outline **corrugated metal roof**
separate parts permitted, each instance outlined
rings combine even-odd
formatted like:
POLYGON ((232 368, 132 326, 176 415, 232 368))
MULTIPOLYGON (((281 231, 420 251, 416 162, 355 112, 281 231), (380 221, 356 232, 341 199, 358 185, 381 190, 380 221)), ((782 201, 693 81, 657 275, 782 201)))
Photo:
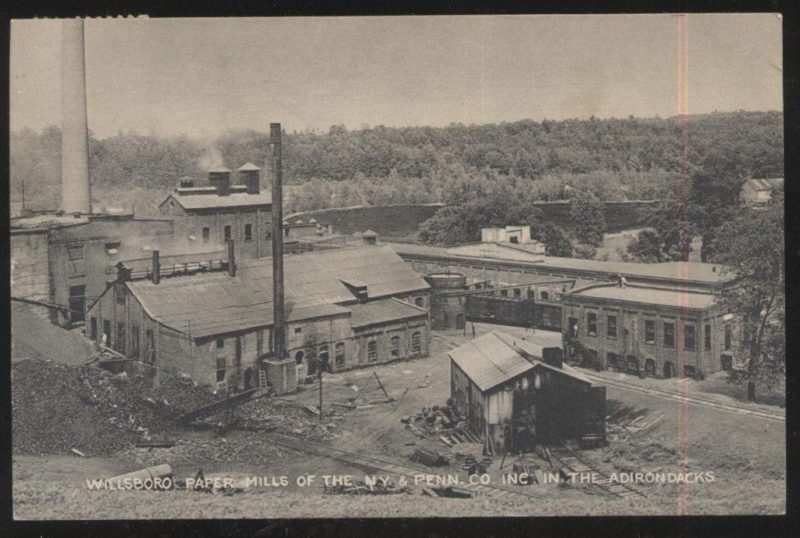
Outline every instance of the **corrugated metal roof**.
POLYGON ((271 204, 271 193, 263 192, 256 194, 250 194, 242 192, 233 192, 226 196, 221 196, 216 193, 208 193, 185 195, 178 193, 171 194, 166 198, 162 204, 171 197, 186 210, 212 209, 221 208, 231 208, 253 206, 263 206, 271 204))
POLYGON ((346 307, 352 312, 351 321, 352 327, 355 328, 397 320, 409 319, 423 317, 427 317, 427 311, 395 299, 384 299, 377 301, 353 305, 346 307))
POLYGON ((545 368, 592 385, 593 383, 573 368, 565 364, 560 368, 548 365, 541 360, 543 349, 547 347, 557 347, 528 341, 495 331, 490 332, 451 351, 449 356, 483 393, 534 368, 545 368), (523 353, 530 357, 525 358, 523 353))
MULTIPOLYGON (((162 279, 158 286, 147 280, 129 282, 128 286, 151 317, 174 329, 200 337, 272 324, 272 258, 247 260, 238 266, 236 278, 221 272, 162 279)), ((287 256, 284 263, 286 307, 289 320, 336 314, 349 315, 350 311, 334 303, 354 302, 355 298, 339 278, 360 279, 368 285, 369 297, 374 298, 430 288, 428 284, 387 247, 359 247, 287 256)))
POLYGON ((486 391, 534 368, 534 364, 527 360, 496 334, 492 331, 453 350, 448 355, 481 391, 486 391))

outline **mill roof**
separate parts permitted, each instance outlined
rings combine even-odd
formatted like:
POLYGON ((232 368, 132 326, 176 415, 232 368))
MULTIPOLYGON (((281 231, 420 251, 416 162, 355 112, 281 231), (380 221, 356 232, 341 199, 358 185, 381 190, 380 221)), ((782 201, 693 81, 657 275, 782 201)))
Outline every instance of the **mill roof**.
POLYGON ((427 317, 428 313, 423 309, 393 298, 352 305, 346 307, 352 312, 351 321, 352 327, 356 328, 393 321, 399 321, 422 317, 427 317))
POLYGON ((616 285, 591 285, 581 289, 573 290, 568 296, 575 296, 590 297, 651 305, 704 310, 714 305, 716 297, 711 293, 704 293, 683 289, 661 288, 627 284, 625 288, 621 288, 616 285))
POLYGON ((189 211, 193 210, 231 208, 255 206, 270 206, 272 202, 271 194, 266 192, 261 192, 257 194, 251 194, 243 192, 232 192, 226 196, 221 196, 215 192, 200 192, 206 187, 195 187, 197 193, 186 195, 179 193, 171 193, 162 203, 162 205, 171 198, 175 200, 180 206, 189 211))
MULTIPOLYGON (((196 337, 207 336, 272 324, 272 258, 246 260, 237 266, 237 273, 234 278, 224 272, 206 273, 163 279, 157 285, 147 280, 128 282, 128 286, 151 317, 175 329, 196 337)), ((429 288, 428 284, 388 248, 374 247, 347 248, 287 256, 284 261, 286 311, 289 321, 329 315, 350 315, 350 310, 335 303, 352 303, 357 299, 340 280, 361 281, 367 285, 368 295, 372 299, 429 288)))

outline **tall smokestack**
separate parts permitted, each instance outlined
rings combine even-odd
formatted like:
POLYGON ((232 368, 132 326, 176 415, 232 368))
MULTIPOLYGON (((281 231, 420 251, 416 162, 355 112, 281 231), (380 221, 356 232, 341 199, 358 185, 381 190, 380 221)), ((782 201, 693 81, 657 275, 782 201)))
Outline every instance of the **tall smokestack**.
POLYGON ((272 231, 273 289, 273 310, 274 326, 273 330, 274 354, 279 360, 286 356, 286 348, 285 341, 286 327, 284 307, 283 245, 282 231, 282 171, 281 148, 281 123, 271 123, 270 126, 273 174, 272 183, 272 231))
POLYGON ((62 63, 61 67, 62 87, 62 185, 61 208, 68 213, 91 213, 91 195, 88 165, 88 143, 84 43, 84 23, 81 18, 62 20, 62 63))

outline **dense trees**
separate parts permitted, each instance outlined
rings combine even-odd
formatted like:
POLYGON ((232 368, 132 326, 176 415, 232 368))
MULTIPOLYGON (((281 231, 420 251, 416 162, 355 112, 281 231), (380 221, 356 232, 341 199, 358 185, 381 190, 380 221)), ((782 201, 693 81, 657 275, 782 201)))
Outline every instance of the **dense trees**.
MULTIPOLYGON (((575 227, 575 238, 580 243, 592 247, 597 247, 602 243, 606 225, 604 210, 604 203, 591 192, 579 192, 572 198, 570 210, 571 219, 575 227)), ((587 249, 583 250, 587 252, 591 252, 587 249)))
POLYGON ((741 346, 737 355, 749 359, 746 378, 748 399, 755 400, 757 383, 770 383, 785 376, 785 262, 783 221, 784 211, 782 198, 778 196, 776 202, 764 209, 754 209, 741 211, 717 231, 713 245, 717 260, 725 264, 733 279, 733 284, 722 292, 722 301, 729 313, 734 314, 741 332, 741 346))
MULTIPOLYGON (((324 133, 306 132, 287 133, 284 138, 284 165, 287 184, 296 185, 288 202, 296 205, 287 209, 312 209, 316 207, 404 202, 441 202, 457 204, 500 185, 525 192, 538 201, 568 199, 575 190, 591 192, 600 199, 657 199, 669 197, 679 168, 680 131, 676 119, 632 119, 524 121, 484 125, 452 125, 442 128, 420 127, 390 128, 381 126, 353 131, 336 125, 324 133)), ((90 139, 91 169, 96 193, 112 200, 135 185, 141 193, 152 193, 155 199, 173 187, 175 179, 183 174, 199 177, 204 169, 220 163, 233 168, 250 161, 263 167, 267 157, 269 133, 247 130, 223 132, 210 141, 177 136, 171 138, 122 133, 106 139, 90 139)), ((718 182, 733 185, 741 176, 767 177, 783 175, 783 116, 777 112, 735 112, 689 117, 689 155, 695 199, 717 202, 705 192, 716 189, 718 182)), ((26 202, 35 207, 52 207, 57 204, 60 134, 55 127, 37 133, 26 129, 11 135, 11 194, 18 199, 23 178, 26 186, 26 202)), ((716 225, 727 217, 716 215, 726 197, 719 197, 720 203, 696 213, 716 225)))

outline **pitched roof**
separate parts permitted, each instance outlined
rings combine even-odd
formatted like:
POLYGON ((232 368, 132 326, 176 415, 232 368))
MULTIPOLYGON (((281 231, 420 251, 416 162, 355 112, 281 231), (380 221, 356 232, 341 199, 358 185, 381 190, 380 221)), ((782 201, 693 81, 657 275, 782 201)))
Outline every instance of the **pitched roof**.
POLYGON ((745 185, 750 187, 756 191, 768 191, 774 188, 783 188, 784 178, 767 178, 763 179, 749 179, 745 181, 745 185))
MULTIPOLYGON (((158 286, 147 280, 129 282, 128 286, 151 317, 176 330, 198 337, 207 336, 272 324, 272 258, 261 258, 244 261, 238 266, 236 278, 220 272, 162 279, 158 286)), ((370 299, 430 288, 428 284, 388 247, 370 247, 348 248, 286 256, 284 263, 286 308, 289 321, 337 314, 350 315, 350 310, 335 304, 353 302, 356 298, 340 280, 361 281, 367 285, 370 299)))
POLYGON ((527 360, 492 331, 461 346, 449 352, 449 356, 481 391, 485 391, 528 371, 534 368, 534 364, 527 360))
POLYGON ((240 171, 260 171, 261 169, 257 166, 251 162, 248 162, 237 169, 240 171))
POLYGON ((397 321, 422 317, 427 317, 427 311, 399 300, 391 298, 365 303, 352 305, 347 307, 351 312, 351 323, 353 328, 363 327, 375 324, 381 324, 393 321, 397 321))
POLYGON ((484 392, 535 368, 545 368, 584 382, 589 384, 593 383, 567 364, 559 368, 547 364, 541 360, 543 349, 547 347, 560 347, 558 346, 547 346, 513 337, 496 331, 492 331, 449 352, 449 356, 480 390, 484 392))
MULTIPOLYGON (((250 194, 242 192, 233 192, 226 196, 221 196, 216 193, 204 193, 192 194, 171 193, 162 203, 162 205, 171 197, 182 207, 187 210, 194 210, 256 206, 266 206, 271 205, 271 194, 266 192, 261 192, 257 194, 250 194)), ((201 190, 204 188, 196 188, 195 189, 201 190)))

